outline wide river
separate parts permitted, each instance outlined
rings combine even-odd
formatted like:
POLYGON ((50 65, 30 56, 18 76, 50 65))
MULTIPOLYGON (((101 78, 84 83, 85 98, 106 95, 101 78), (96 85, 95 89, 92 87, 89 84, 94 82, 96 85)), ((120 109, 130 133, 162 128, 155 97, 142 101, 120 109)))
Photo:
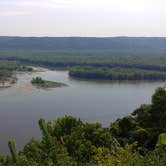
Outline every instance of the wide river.
POLYGON ((43 72, 17 74, 18 80, 17 84, 10 88, 0 90, 0 153, 8 153, 7 143, 8 139, 12 138, 15 141, 17 149, 20 149, 31 137, 40 138, 40 131, 38 127, 38 120, 42 117, 49 121, 65 115, 72 115, 80 118, 85 121, 94 122, 100 122, 105 126, 109 126, 110 122, 125 115, 129 114, 141 104, 146 103, 150 103, 152 94, 153 94, 155 89, 159 86, 163 86, 166 82, 109 82, 77 80, 68 77, 68 71, 50 71, 50 70, 43 72), (30 84, 30 80, 36 76, 40 76, 45 79, 66 83, 69 86, 61 88, 56 88, 48 90, 36 89, 30 84))

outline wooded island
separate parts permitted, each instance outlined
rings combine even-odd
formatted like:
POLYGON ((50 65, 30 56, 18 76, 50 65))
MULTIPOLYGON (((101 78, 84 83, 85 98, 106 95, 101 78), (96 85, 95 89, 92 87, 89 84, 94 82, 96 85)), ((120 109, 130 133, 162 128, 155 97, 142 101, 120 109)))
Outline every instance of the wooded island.
POLYGON ((35 77, 34 79, 33 77, 31 81, 32 85, 33 85, 37 87, 38 88, 53 88, 67 86, 66 84, 58 82, 51 81, 45 80, 40 77, 35 77))

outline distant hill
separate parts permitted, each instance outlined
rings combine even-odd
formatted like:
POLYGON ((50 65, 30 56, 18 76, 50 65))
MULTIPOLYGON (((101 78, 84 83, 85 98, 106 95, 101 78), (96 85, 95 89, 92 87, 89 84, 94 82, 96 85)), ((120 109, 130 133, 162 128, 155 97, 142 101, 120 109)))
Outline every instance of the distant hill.
POLYGON ((0 50, 53 50, 115 50, 119 51, 123 50, 154 51, 166 51, 166 37, 110 37, 106 38, 84 37, 11 37, 4 36, 0 37, 0 50))

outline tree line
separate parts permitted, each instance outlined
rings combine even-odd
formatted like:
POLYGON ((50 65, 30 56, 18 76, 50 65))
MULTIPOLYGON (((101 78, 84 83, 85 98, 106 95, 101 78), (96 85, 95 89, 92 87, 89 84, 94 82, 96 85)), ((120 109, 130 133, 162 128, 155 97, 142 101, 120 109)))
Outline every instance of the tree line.
POLYGON ((133 68, 115 68, 93 67, 72 67, 74 68, 70 68, 69 73, 70 76, 72 77, 88 79, 93 79, 110 80, 165 80, 166 78, 166 72, 155 71, 149 70, 144 70, 133 68))
POLYGON ((114 68, 112 67, 129 68, 133 68, 146 70, 159 71, 166 71, 166 62, 165 64, 166 59, 165 52, 155 52, 125 51, 121 51, 99 50, 86 50, 80 51, 76 50, 72 50, 64 51, 66 50, 63 50, 59 51, 1 51, 0 54, 0 60, 16 61, 19 62, 26 63, 32 65, 44 66, 54 68, 63 68, 67 69, 71 67, 80 66, 103 67, 114 68))

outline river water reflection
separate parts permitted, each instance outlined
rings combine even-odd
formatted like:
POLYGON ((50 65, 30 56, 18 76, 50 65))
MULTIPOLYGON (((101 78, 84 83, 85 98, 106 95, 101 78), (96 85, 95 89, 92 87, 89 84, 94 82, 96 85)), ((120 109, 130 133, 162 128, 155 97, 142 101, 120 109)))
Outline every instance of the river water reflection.
POLYGON ((9 138, 15 139, 17 149, 20 149, 31 137, 40 138, 40 131, 38 127, 38 120, 42 117, 48 120, 53 120, 58 117, 61 117, 65 115, 71 115, 79 117, 83 120, 93 122, 99 122, 106 126, 108 126, 111 121, 130 113, 141 104, 146 103, 150 103, 151 97, 155 89, 159 86, 163 86, 166 82, 105 82, 76 80, 69 78, 67 71, 51 71, 49 70, 44 72, 17 74, 18 80, 17 84, 10 88, 6 89, 0 90, 0 153, 8 153, 7 142, 9 138), (69 85, 67 87, 50 89, 50 90, 35 89, 30 83, 30 80, 36 76, 40 76, 45 79, 61 82, 69 85))

